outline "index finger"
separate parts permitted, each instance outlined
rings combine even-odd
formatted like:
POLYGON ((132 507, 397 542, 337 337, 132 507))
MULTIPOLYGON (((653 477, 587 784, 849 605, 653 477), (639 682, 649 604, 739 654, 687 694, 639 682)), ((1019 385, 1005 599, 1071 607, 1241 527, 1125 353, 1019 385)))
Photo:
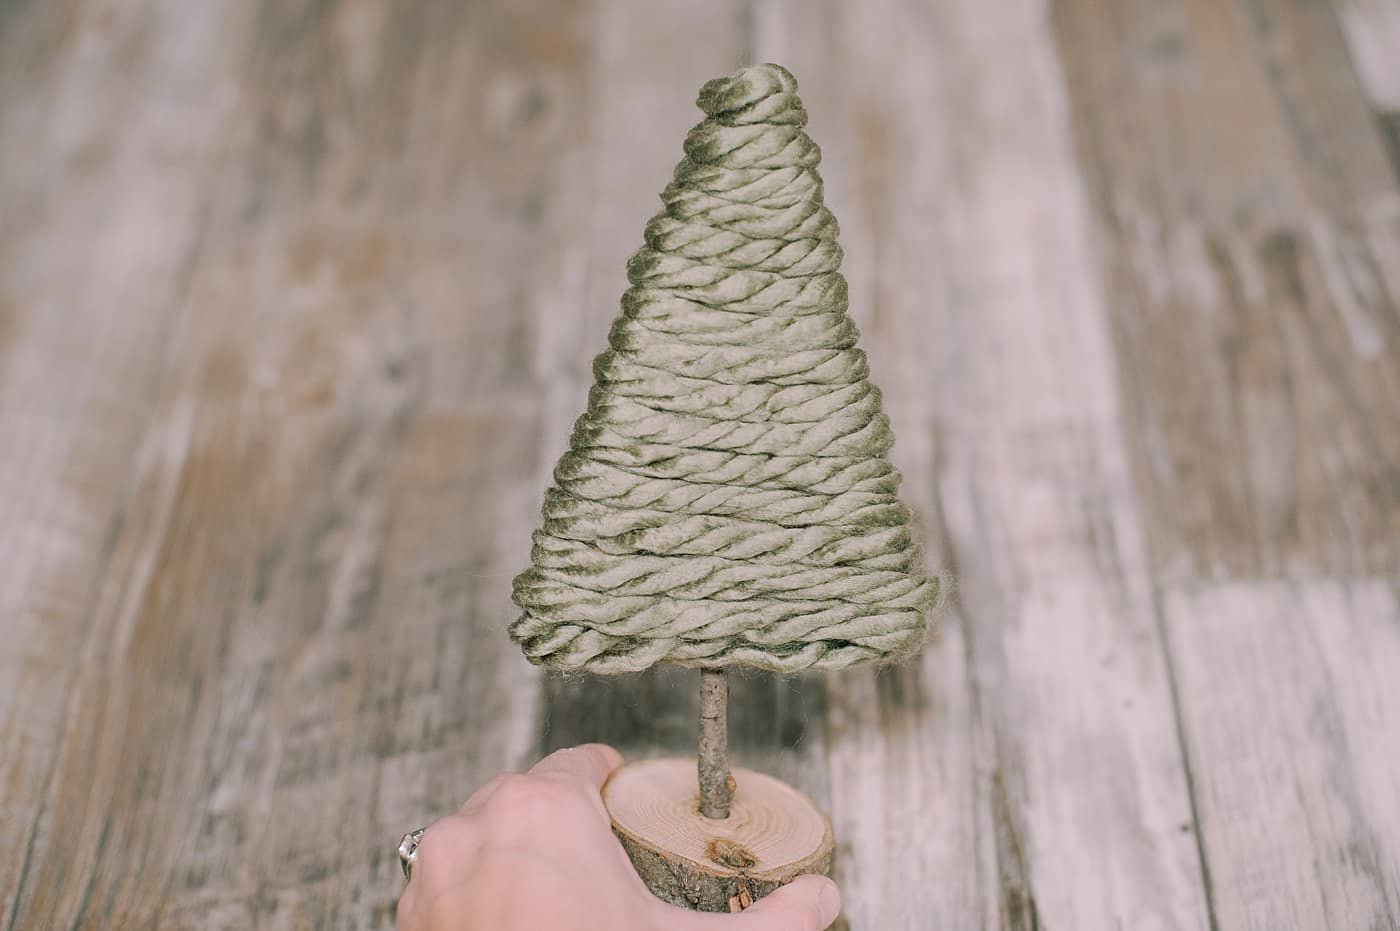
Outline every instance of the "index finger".
POLYGON ((621 765, 622 757, 618 751, 605 744, 594 743, 558 750, 536 763, 528 772, 533 775, 551 775, 563 776, 581 783, 595 792, 599 791, 611 773, 621 765))

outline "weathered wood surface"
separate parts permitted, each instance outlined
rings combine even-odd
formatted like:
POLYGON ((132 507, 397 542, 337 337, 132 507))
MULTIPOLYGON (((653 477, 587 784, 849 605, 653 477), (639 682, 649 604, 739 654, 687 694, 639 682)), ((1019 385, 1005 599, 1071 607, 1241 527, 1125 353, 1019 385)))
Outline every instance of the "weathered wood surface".
POLYGON ((559 745, 606 738, 636 757, 694 748, 695 673, 665 669, 606 682, 538 676, 506 641, 509 578, 524 562, 540 493, 578 411, 644 223, 679 154, 699 83, 746 60, 781 60, 798 74, 846 251, 853 307, 899 439, 895 451, 934 566, 957 583, 929 650, 904 667, 817 677, 732 676, 730 726, 733 762, 786 778, 831 813, 851 928, 1400 928, 1400 115, 1400 16, 1381 0, 1194 0, 1157 4, 864 0, 458 2, 0 2, 0 743, 0 928, 388 929, 399 882, 397 836, 453 807, 487 776, 559 745))

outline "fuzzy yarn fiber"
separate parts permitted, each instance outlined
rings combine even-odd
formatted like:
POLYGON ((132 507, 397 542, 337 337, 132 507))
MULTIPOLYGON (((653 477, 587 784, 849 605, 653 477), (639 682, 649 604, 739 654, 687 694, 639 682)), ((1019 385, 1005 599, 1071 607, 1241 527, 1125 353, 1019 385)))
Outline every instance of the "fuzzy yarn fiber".
POLYGON ((789 71, 766 63, 705 84, 697 101, 706 118, 688 134, 681 163, 627 268, 630 283, 606 351, 593 363, 596 382, 547 493, 529 569, 515 579, 513 600, 524 611, 509 632, 530 660, 564 670, 615 673, 641 670, 661 660, 708 668, 745 664, 782 672, 839 668, 908 652, 920 646, 938 583, 922 572, 906 509, 896 495, 900 477, 886 457, 894 439, 848 311, 836 220, 823 204, 819 149, 803 129, 808 119, 789 71))

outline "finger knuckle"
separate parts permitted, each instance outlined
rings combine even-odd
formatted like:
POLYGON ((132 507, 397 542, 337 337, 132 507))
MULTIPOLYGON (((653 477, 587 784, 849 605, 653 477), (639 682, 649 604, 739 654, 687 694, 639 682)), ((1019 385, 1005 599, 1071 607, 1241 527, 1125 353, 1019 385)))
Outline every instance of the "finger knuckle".
POLYGON ((423 886, 432 887, 436 877, 450 874, 459 868, 465 852, 470 848, 470 826, 461 818, 453 816, 437 821, 427 829, 419 841, 412 874, 414 883, 422 880, 423 886))
POLYGON ((517 774, 509 773, 503 773, 492 778, 470 795, 459 811, 464 812, 478 805, 482 800, 487 799, 495 792, 501 783, 509 777, 517 774))
POLYGON ((572 801, 573 793, 556 781, 538 776, 518 775, 503 781, 492 798, 490 807, 520 817, 537 815, 548 816, 556 813, 572 801))

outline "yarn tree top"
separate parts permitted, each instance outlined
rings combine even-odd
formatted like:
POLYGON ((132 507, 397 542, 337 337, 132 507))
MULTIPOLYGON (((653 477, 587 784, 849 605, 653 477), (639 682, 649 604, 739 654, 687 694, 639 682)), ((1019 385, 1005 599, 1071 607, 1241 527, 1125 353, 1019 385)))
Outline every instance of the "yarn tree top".
POLYGON ((605 352, 594 361, 595 384, 544 500, 542 527, 533 535, 532 566, 515 579, 513 600, 524 611, 509 632, 530 660, 567 671, 635 672, 662 660, 709 669, 745 664, 782 672, 839 668, 910 652, 920 646, 938 583, 924 574, 888 453, 894 439, 850 317, 835 218, 823 204, 819 149, 803 129, 808 119, 790 72, 767 63, 704 84, 697 101, 706 118, 690 132, 659 212, 645 227, 645 245, 627 263, 629 282, 605 352))

